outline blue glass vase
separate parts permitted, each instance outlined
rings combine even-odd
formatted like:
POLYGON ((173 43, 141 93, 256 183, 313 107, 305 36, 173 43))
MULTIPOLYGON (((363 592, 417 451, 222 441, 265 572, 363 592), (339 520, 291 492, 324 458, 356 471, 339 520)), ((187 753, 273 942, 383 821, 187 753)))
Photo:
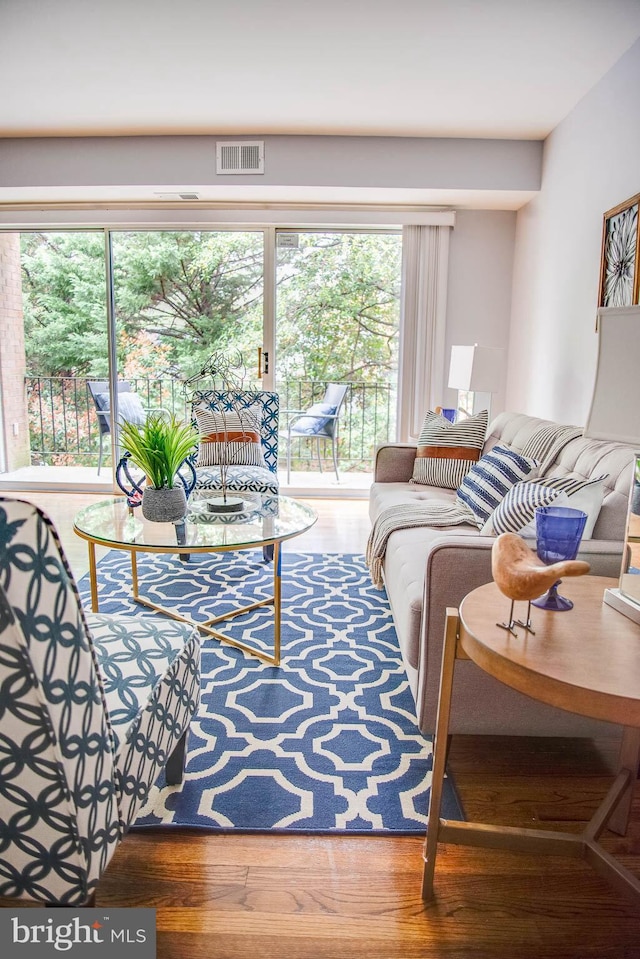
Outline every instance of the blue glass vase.
MULTIPOLYGON (((587 519, 587 514, 579 510, 563 507, 539 507, 536 511, 536 527, 537 555, 547 566, 562 561, 575 559, 577 554, 587 519)), ((533 605, 546 610, 565 611, 574 607, 572 601, 559 595, 557 589, 561 581, 559 579, 545 594, 532 602, 533 605)))

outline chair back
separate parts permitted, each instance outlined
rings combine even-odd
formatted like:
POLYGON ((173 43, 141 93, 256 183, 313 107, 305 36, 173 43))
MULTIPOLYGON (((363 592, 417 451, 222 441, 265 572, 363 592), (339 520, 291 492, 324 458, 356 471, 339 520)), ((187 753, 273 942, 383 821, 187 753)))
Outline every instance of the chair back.
POLYGON ((322 403, 328 406, 335 407, 335 418, 330 420, 324 426, 323 431, 329 436, 333 438, 336 434, 338 426, 338 420, 341 408, 349 388, 349 384, 329 383, 325 392, 322 403))
POLYGON ((0 497, 0 744, 0 896, 29 898, 73 905, 87 900, 121 835, 116 796, 114 744, 97 663, 75 584, 53 525, 37 507, 23 501, 0 497))
MULTIPOLYGON (((98 417, 99 428, 101 434, 106 434, 111 432, 111 407, 109 395, 110 385, 108 381, 88 381, 87 386, 94 403, 98 417)), ((131 392, 131 387, 129 381, 119 381, 117 387, 119 393, 131 392)))
POLYGON ((228 411, 248 408, 259 405, 261 411, 260 428, 261 443, 266 466, 272 473, 277 474, 278 444, 279 398, 278 393, 266 391, 242 390, 220 390, 213 389, 192 392, 191 397, 192 410, 195 406, 209 405, 212 409, 228 411))

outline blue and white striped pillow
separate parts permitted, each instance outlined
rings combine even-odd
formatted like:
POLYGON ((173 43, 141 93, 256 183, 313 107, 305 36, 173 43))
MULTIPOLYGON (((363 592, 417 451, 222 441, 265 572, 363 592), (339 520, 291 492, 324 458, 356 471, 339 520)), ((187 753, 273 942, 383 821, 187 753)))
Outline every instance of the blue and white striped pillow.
POLYGON ((506 494, 504 498, 489 517, 481 531, 483 535, 498 535, 508 532, 516 533, 521 536, 535 538, 536 534, 535 512, 538 507, 545 507, 550 505, 561 495, 559 490, 536 482, 525 481, 517 483, 506 494))
POLYGON ((509 490, 517 483, 529 478, 534 478, 538 467, 537 461, 523 456, 506 446, 498 445, 481 457, 464 478, 457 491, 457 502, 468 506, 475 515, 478 527, 482 528, 489 517, 502 501, 509 490))

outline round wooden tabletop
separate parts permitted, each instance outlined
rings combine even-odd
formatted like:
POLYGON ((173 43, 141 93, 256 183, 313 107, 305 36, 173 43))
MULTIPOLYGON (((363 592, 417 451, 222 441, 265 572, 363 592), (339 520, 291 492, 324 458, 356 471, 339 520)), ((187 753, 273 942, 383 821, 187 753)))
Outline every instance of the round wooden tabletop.
MULTIPOLYGON (((478 588, 466 596, 460 608, 460 643, 467 655, 485 671, 507 685, 540 701, 573 712, 629 726, 640 726, 640 626, 603 602, 604 590, 618 586, 617 580, 589 575, 562 581, 559 592, 574 601, 574 609, 564 612, 545 611, 532 606, 531 617, 535 636, 516 625, 517 638, 496 624, 508 620, 511 601, 500 592, 494 582, 478 588)), ((526 614, 527 603, 515 604, 515 619, 522 619, 526 614)))

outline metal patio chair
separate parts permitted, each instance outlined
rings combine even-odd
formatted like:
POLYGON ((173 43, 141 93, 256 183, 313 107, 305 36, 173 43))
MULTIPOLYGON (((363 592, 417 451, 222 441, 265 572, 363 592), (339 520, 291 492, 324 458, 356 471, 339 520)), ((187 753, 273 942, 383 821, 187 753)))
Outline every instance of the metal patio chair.
POLYGON ((322 400, 305 410, 284 410, 289 417, 286 433, 282 434, 287 440, 287 484, 290 484, 292 439, 315 439, 319 471, 323 473, 320 445, 321 441, 330 441, 336 479, 339 483, 338 458, 338 425, 341 408, 349 388, 349 384, 329 383, 322 400))

